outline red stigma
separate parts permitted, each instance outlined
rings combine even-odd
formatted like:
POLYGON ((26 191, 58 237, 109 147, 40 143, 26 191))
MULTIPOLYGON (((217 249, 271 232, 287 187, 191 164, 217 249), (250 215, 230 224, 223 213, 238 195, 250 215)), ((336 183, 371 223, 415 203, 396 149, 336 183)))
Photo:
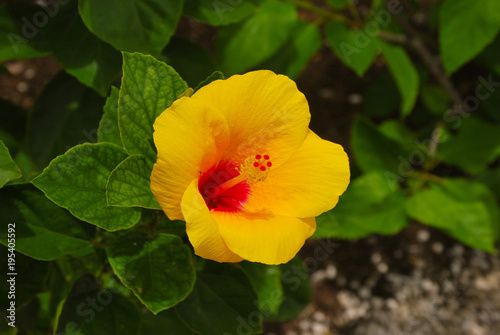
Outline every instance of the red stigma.
POLYGON ((271 162, 267 162, 266 166, 267 165, 269 167, 273 166, 272 165, 272 163, 271 162))
POLYGON ((268 155, 264 155, 264 159, 267 160, 269 160, 270 156, 268 155))
POLYGON ((261 171, 265 171, 266 169, 266 167, 265 166, 261 166, 260 169, 261 171))
POLYGON ((253 167, 258 167, 260 164, 257 162, 256 161, 253 165, 255 166, 253 167))
POLYGON ((261 155, 257 155, 256 154, 255 159, 259 160, 263 157, 261 155))
POLYGON ((219 164, 214 166, 206 171, 202 173, 198 182, 198 188, 209 210, 234 213, 239 211, 243 208, 242 204, 245 203, 249 196, 250 188, 246 181, 243 181, 225 190, 221 190, 218 186, 236 177, 240 174, 238 170, 236 170, 237 164, 226 162, 219 162, 219 164))

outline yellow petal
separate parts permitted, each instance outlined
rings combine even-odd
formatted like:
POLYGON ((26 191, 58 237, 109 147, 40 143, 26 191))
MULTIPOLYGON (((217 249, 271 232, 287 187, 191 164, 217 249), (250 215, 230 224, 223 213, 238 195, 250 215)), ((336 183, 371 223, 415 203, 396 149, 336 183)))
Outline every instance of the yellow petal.
POLYGON ((237 213, 217 212, 212 211, 211 213, 218 226, 224 240, 229 249, 243 258, 250 261, 268 264, 278 264, 285 263, 294 257, 303 245, 306 239, 315 231, 316 225, 314 218, 303 219, 284 216, 276 216, 270 213, 251 213, 241 212, 237 213))
POLYGON ((201 257, 220 262, 238 262, 244 259, 230 251, 222 238, 218 227, 198 190, 198 179, 191 182, 183 196, 181 206, 186 222, 186 229, 188 237, 195 250, 195 253, 201 257))
POLYGON ((264 70, 247 73, 243 75, 235 75, 225 80, 215 81, 197 91, 191 98, 209 103, 223 114, 227 121, 230 132, 230 144, 224 157, 243 163, 245 158, 259 154, 267 154, 271 156, 274 166, 278 166, 286 160, 303 142, 307 134, 310 117, 309 107, 306 98, 297 88, 296 84, 288 77, 264 70))
POLYGON ((151 177, 151 189, 157 200, 164 211, 171 220, 184 219, 180 207, 183 194, 192 180, 199 178, 201 172, 208 169, 220 160, 228 145, 229 135, 227 124, 222 114, 198 100, 183 97, 175 102, 157 118, 154 124, 154 140, 158 153, 158 159, 154 166, 151 177))
POLYGON ((249 199, 244 209, 251 212, 268 211, 280 215, 303 217, 314 217, 333 208, 338 201, 338 197, 343 193, 349 184, 350 176, 348 157, 340 145, 322 139, 311 131, 302 145, 281 167, 274 169, 272 168, 265 180, 252 185, 249 199))

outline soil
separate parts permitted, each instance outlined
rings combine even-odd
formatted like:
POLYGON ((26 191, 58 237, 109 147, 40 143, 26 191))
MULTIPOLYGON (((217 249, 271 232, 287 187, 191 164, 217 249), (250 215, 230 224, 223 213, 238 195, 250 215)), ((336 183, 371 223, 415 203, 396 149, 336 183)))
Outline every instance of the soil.
MULTIPOLYGON (((375 236, 353 241, 338 241, 334 253, 326 260, 310 268, 313 287, 313 300, 297 318, 285 323, 265 323, 264 333, 268 335, 355 335, 359 334, 382 335, 420 334, 489 335, 500 334, 500 259, 498 255, 492 255, 465 247, 438 231, 413 222, 408 228, 394 236, 375 236)), ((349 154, 349 129, 354 116, 358 111, 363 98, 362 94, 372 75, 380 70, 376 65, 362 80, 344 66, 325 47, 311 61, 308 67, 297 80, 298 87, 306 96, 310 104, 312 115, 311 128, 324 138, 342 144, 349 154)), ((42 88, 61 67, 51 56, 39 59, 18 61, 4 63, 12 75, 0 74, 1 98, 10 100, 15 104, 29 109, 42 88)), ((301 253, 304 258, 313 257, 318 241, 308 241, 301 253)), ((189 26, 200 27, 191 21, 189 26)))

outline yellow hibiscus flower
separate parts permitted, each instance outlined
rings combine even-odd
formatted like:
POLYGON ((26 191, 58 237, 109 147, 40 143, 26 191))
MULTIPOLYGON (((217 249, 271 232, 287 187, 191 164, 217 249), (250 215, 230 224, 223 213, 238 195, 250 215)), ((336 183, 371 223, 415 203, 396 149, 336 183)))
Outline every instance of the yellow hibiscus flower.
POLYGON ((315 217, 333 208, 348 185, 350 175, 348 157, 340 145, 321 139, 309 129, 310 114, 307 100, 290 78, 266 70, 262 70, 215 81, 200 89, 191 96, 178 99, 157 118, 154 124, 154 141, 159 155, 151 176, 151 190, 169 219, 186 221, 187 234, 196 254, 202 257, 220 262, 237 262, 245 260, 270 264, 285 263, 292 259, 316 229, 315 217))

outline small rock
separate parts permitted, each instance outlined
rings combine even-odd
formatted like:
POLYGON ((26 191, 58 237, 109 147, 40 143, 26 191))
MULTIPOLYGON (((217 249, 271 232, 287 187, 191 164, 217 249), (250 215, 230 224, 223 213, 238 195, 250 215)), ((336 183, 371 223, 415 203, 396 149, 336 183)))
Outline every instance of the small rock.
POLYGON ((433 242, 431 246, 432 251, 436 254, 441 254, 443 252, 444 248, 443 244, 439 242, 433 242))
POLYGON ((371 256, 371 260, 373 264, 377 264, 381 262, 382 258, 381 254, 377 252, 374 252, 371 256))
POLYGON ((428 241, 430 237, 430 235, 429 231, 422 229, 423 230, 419 230, 416 235, 417 240, 421 243, 424 243, 428 241))

